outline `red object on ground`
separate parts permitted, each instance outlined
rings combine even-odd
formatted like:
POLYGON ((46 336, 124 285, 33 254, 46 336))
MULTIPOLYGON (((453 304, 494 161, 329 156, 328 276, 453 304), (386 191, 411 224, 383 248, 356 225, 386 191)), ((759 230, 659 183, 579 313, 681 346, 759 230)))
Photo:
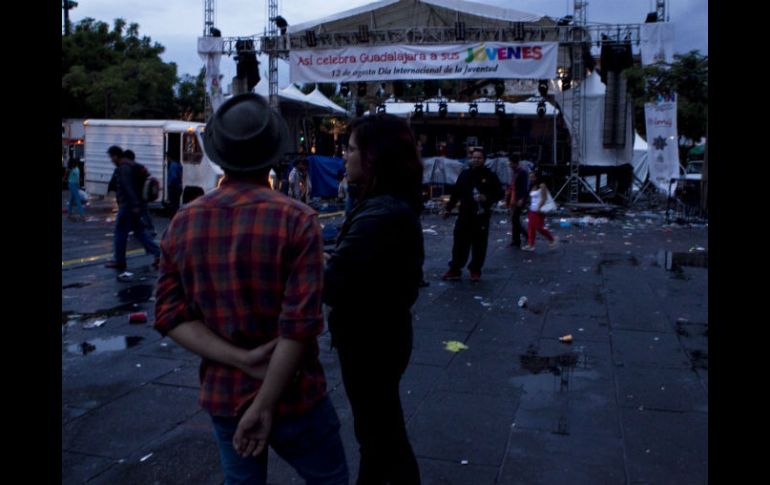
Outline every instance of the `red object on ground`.
POLYGON ((147 313, 145 312, 138 312, 134 313, 129 314, 129 323, 146 323, 147 321, 147 313))

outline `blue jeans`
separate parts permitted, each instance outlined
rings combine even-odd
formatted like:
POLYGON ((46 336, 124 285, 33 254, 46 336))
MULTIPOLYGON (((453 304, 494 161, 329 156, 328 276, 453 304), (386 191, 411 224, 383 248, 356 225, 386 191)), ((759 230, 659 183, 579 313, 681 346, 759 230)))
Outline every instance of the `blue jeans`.
POLYGON ((116 219, 116 223, 114 235, 114 259, 117 264, 117 270, 123 270, 126 266, 126 251, 129 232, 133 231, 135 237, 143 246, 147 254, 151 254, 156 257, 160 257, 160 249, 149 234, 143 221, 141 213, 137 214, 126 208, 120 207, 116 219))
MULTIPOLYGON (((344 450, 339 434, 340 422, 331 402, 327 395, 309 411, 301 416, 282 419, 273 423, 269 444, 278 455, 290 464, 309 485, 348 485, 349 477, 344 450)), ((224 485, 266 485, 267 475, 267 449, 257 457, 242 458, 235 450, 232 441, 240 418, 211 416, 215 433, 219 443, 220 455, 225 477, 224 485)))
POLYGON ((80 195, 80 190, 78 182, 68 182, 68 188, 70 195, 68 206, 68 213, 71 217, 73 214, 73 206, 77 208, 78 214, 82 216, 84 215, 84 211, 81 200, 80 195))

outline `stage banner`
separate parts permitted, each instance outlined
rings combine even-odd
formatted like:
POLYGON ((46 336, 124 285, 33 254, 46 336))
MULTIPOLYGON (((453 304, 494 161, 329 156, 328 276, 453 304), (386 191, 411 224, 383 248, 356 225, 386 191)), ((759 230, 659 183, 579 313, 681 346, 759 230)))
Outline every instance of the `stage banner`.
POLYGON ((674 33, 673 24, 665 22, 643 23, 640 28, 640 45, 642 65, 646 66, 660 62, 669 63, 673 63, 674 47, 674 33))
MULTIPOLYGON (((676 95, 665 98, 661 98, 655 103, 645 103, 646 131, 647 135, 649 177, 651 182, 660 190, 664 192, 668 191, 670 181, 679 177, 679 163, 677 125, 677 110, 676 95)), ((675 183, 671 185, 672 192, 676 187, 675 183)))
POLYGON ((224 47, 224 39, 220 37, 198 37, 198 53, 201 60, 205 62, 205 82, 206 92, 209 97, 213 112, 223 103, 223 94, 219 79, 220 75, 219 67, 224 47))
POLYGON ((448 45, 418 45, 356 46, 334 49, 290 51, 290 82, 298 83, 416 80, 465 79, 551 79, 556 77, 558 43, 488 43, 448 45))

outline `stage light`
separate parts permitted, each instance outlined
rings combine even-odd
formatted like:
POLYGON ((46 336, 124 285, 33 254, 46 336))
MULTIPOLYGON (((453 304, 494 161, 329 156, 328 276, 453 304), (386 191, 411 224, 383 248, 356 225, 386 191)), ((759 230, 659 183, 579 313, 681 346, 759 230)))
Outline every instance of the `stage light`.
POLYGON ((421 103, 416 103, 414 106, 414 116, 418 118, 422 117, 423 115, 423 104, 421 103))
POLYGON ((341 96, 346 97, 349 95, 350 91, 349 84, 347 83, 341 83, 340 86, 340 92, 341 96))
POLYGON ((281 16, 277 16, 275 19, 275 23, 276 25, 280 30, 281 35, 285 35, 287 30, 288 24, 286 20, 281 16))
POLYGON ((476 116, 478 113, 478 108, 477 103, 473 102, 471 103, 469 103, 469 115, 472 117, 476 117, 476 116))
POLYGON ((378 113, 386 113, 386 108, 385 104, 382 103, 377 106, 376 111, 378 113))
POLYGON ((505 103, 501 101, 497 101, 495 104, 495 114, 499 116, 505 116, 506 111, 505 108, 505 103))
POLYGON ((546 112, 546 108, 545 101, 540 101, 537 106, 537 115, 539 118, 543 118, 545 116, 546 112))
POLYGON ((448 112, 448 107, 446 102, 440 102, 439 105, 438 114, 439 112, 439 117, 442 118, 446 117, 446 116, 448 112))

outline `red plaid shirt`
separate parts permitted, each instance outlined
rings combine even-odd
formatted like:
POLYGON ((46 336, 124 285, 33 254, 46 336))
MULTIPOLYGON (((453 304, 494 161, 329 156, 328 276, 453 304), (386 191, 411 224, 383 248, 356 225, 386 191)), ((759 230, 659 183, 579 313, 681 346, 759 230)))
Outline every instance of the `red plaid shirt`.
MULTIPOLYGON (((183 322, 201 320, 217 335, 240 347, 252 348, 278 337, 308 341, 310 346, 297 376, 284 392, 278 404, 277 414, 299 414, 308 410, 326 394, 326 382, 318 356, 317 337, 324 327, 321 300, 323 269, 323 244, 317 217, 312 209, 264 186, 242 181, 224 181, 219 189, 197 199, 175 215, 161 241, 160 277, 157 287, 155 328, 164 335, 183 322)), ((220 416, 236 416, 258 391, 262 383, 233 367, 203 359, 200 370, 201 385, 199 403, 209 414, 220 416)))

